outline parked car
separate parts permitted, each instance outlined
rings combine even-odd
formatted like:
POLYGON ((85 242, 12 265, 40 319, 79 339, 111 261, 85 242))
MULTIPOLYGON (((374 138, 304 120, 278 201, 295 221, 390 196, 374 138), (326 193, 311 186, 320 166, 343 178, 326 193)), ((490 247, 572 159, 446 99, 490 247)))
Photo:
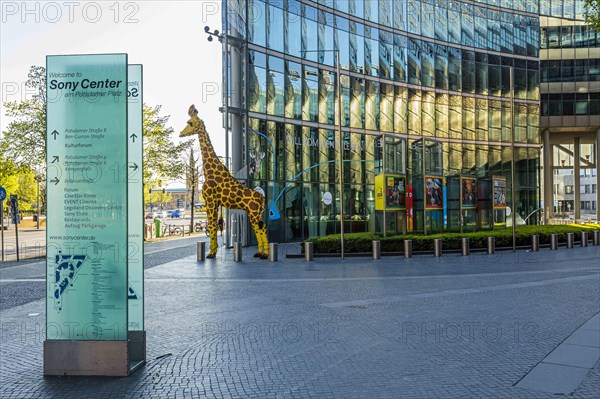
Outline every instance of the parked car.
POLYGON ((182 212, 179 210, 173 210, 171 214, 170 215, 171 218, 182 218, 183 216, 182 212))
POLYGON ((157 213, 155 212, 147 212, 145 216, 146 219, 153 219, 157 217, 157 213))
POLYGON ((171 218, 172 216, 172 212, 173 214, 174 210, 169 210, 167 211, 166 212, 166 216, 164 217, 171 218))
POLYGON ((163 211, 158 211, 156 217, 159 218, 166 218, 168 214, 163 211))

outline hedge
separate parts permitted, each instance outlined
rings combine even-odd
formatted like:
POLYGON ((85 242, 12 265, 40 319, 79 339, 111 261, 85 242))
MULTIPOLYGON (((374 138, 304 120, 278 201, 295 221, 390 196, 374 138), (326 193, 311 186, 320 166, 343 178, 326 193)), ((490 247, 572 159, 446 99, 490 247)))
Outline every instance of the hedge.
MULTIPOLYGON (((462 233, 448 233, 429 235, 398 235, 384 238, 376 233, 352 233, 344 234, 345 252, 349 253, 372 252, 372 240, 381 240, 381 252, 403 252, 403 241, 407 239, 412 240, 413 251, 433 251, 433 239, 442 238, 442 246, 444 250, 459 250, 461 238, 470 238, 470 249, 482 249, 487 248, 487 237, 495 237, 495 247, 512 247, 512 229, 508 229, 462 233)), ((550 244, 550 234, 558 234, 559 242, 566 242, 566 233, 574 233, 575 240, 581 240, 581 231, 589 231, 588 238, 592 238, 593 230, 600 230, 600 225, 542 225, 536 226, 531 225, 527 226, 517 226, 516 231, 516 246, 531 246, 531 236, 538 233, 540 245, 550 244)), ((322 237, 307 238, 304 242, 314 242, 314 253, 339 253, 341 249, 339 233, 322 237)))

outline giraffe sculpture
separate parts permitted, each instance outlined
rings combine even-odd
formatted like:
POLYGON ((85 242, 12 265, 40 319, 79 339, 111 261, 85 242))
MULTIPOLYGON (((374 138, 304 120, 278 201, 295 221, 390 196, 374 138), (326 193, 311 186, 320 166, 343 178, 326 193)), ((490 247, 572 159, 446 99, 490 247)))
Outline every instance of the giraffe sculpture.
POLYGON ((246 187, 234 178, 216 155, 209 136, 206 131, 204 122, 199 118, 197 110, 193 104, 189 109, 188 114, 190 118, 185 129, 181 132, 180 137, 185 137, 198 134, 202 156, 205 181, 203 185, 202 192, 206 205, 210 242, 210 247, 207 258, 214 258, 217 252, 217 224, 218 210, 221 205, 227 208, 245 210, 256 235, 258 243, 258 251, 254 256, 264 259, 268 258, 268 241, 266 231, 266 226, 262 220, 265 204, 265 199, 263 195, 256 191, 246 187))

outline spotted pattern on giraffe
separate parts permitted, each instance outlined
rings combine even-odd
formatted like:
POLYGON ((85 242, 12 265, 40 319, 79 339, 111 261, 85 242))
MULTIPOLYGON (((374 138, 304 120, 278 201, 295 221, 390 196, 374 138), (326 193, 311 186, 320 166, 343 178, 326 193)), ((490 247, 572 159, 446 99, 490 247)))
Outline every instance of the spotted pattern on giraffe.
POLYGON ((202 154, 205 181, 201 191, 206 204, 210 244, 208 258, 215 257, 218 249, 217 240, 217 226, 218 210, 221 205, 231 209, 238 209, 245 210, 256 235, 258 243, 258 251, 254 256, 266 259, 268 255, 268 241, 266 231, 266 226, 262 219, 265 207, 265 199, 262 194, 245 186, 235 179, 215 154, 210 138, 205 128, 204 122, 199 118, 197 110, 193 104, 188 111, 190 118, 185 129, 181 132, 180 137, 185 137, 197 134, 202 154))

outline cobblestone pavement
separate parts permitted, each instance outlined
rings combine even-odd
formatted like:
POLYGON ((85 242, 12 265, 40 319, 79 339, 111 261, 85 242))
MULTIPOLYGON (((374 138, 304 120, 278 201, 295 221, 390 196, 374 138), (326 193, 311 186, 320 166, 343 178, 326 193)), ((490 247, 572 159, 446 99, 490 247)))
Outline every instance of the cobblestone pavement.
MULTIPOLYGON (((575 391, 568 395, 558 395, 514 386, 533 368, 571 334, 600 311, 600 247, 499 253, 495 255, 476 254, 468 257, 447 254, 441 258, 420 256, 407 260, 390 256, 377 261, 365 258, 301 260, 284 258, 285 253, 297 252, 298 246, 280 247, 279 263, 271 263, 245 256, 242 263, 234 263, 231 251, 220 251, 217 259, 198 264, 188 242, 182 240, 175 249, 146 249, 146 262, 154 256, 162 257, 146 269, 146 328, 148 339, 148 363, 128 378, 43 378, 42 373, 44 299, 37 299, 1 310, 0 398, 58 397, 63 398, 232 398, 557 398, 597 398, 600 394, 600 364, 598 360, 575 391)), ((19 278, 12 267, 0 279, 19 278)))

